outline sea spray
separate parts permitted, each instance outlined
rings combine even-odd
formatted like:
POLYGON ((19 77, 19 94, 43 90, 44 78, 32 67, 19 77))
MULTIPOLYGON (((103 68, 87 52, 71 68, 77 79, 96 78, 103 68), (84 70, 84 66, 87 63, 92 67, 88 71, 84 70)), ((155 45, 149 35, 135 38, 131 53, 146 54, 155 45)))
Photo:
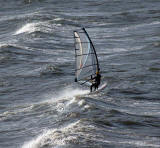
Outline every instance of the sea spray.
MULTIPOLYGON (((25 142, 22 147, 23 148, 39 148, 45 146, 45 145, 57 147, 58 148, 67 144, 67 141, 77 141, 77 137, 74 136, 71 131, 76 127, 80 124, 80 120, 73 122, 55 129, 44 130, 40 135, 34 138, 28 142, 25 142), (66 137, 66 133, 71 133, 67 136, 66 137)), ((76 96, 79 96, 84 95, 89 93, 89 90, 84 90, 76 88, 76 89, 69 87, 70 88, 65 88, 64 90, 59 92, 58 95, 53 95, 55 94, 49 95, 47 97, 51 96, 50 97, 52 98, 50 100, 46 100, 40 103, 48 103, 56 106, 58 112, 69 112, 66 110, 65 109, 76 102, 77 106, 81 106, 86 103, 84 102, 86 101, 76 100, 76 96), (63 103, 65 99, 66 103, 63 103)))
POLYGON ((51 102, 57 102, 59 99, 59 101, 61 100, 65 100, 63 99, 67 100, 74 101, 75 97, 80 96, 86 95, 89 94, 89 90, 85 90, 78 88, 74 88, 70 86, 67 87, 69 88, 64 88, 64 90, 57 92, 56 91, 56 95, 52 93, 51 95, 49 94, 47 94, 47 99, 48 97, 47 102, 53 103, 51 102))

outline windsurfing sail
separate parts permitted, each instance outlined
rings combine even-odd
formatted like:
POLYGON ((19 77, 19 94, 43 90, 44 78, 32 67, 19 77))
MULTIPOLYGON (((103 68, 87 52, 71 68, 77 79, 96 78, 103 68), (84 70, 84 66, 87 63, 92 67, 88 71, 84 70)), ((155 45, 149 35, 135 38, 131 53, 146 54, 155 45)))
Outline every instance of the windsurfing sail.
POLYGON ((88 34, 85 29, 86 28, 82 28, 82 29, 78 31, 74 31, 75 50, 76 67, 75 74, 75 81, 78 82, 79 82, 82 84, 91 80, 91 77, 93 77, 97 74, 96 73, 100 71, 98 60, 97 56, 96 51, 92 42, 88 34), (81 83, 82 81, 83 83, 81 83))

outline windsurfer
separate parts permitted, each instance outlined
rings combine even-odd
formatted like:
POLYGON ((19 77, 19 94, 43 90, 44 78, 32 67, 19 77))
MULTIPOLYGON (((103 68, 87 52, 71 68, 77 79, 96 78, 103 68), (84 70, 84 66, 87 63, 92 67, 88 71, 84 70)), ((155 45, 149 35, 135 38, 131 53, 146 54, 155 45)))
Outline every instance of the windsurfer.
POLYGON ((92 85, 90 87, 90 92, 92 92, 92 88, 94 87, 94 91, 98 89, 98 87, 100 84, 101 78, 101 74, 100 76, 99 72, 96 72, 96 75, 93 79, 91 75, 91 80, 93 80, 92 85))

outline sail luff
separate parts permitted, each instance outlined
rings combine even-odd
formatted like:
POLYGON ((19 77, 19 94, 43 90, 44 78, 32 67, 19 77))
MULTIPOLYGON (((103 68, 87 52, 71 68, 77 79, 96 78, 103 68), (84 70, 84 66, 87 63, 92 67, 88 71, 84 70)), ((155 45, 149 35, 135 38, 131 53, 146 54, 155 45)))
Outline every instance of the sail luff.
MULTIPOLYGON (((77 66, 76 54, 76 50, 79 50, 77 49, 76 48, 76 43, 77 45, 76 40, 77 37, 75 35, 76 31, 74 31, 74 38, 75 50, 75 70, 76 68, 77 69, 76 64, 77 66)), ((75 82, 77 82, 77 70, 75 71, 75 77, 76 75, 75 79, 75 82)))

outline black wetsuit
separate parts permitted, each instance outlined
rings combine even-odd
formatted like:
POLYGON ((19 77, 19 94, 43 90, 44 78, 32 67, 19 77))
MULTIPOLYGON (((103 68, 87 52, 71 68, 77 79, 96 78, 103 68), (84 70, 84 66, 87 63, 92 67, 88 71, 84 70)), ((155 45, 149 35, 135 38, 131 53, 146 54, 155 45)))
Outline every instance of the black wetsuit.
POLYGON ((93 85, 90 86, 90 92, 92 92, 92 87, 94 87, 94 90, 98 89, 98 87, 100 84, 101 79, 101 75, 99 74, 97 74, 93 79, 91 76, 92 81, 94 78, 95 82, 91 84, 93 85))

